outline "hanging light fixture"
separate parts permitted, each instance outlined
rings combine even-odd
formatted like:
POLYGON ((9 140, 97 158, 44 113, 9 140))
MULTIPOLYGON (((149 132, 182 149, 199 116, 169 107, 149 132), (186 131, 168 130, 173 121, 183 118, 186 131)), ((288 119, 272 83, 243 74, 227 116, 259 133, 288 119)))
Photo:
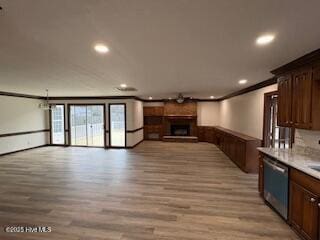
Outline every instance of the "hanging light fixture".
POLYGON ((48 89, 46 89, 46 99, 44 103, 40 103, 39 105, 39 109, 40 108, 44 110, 51 110, 56 108, 56 105, 54 104, 49 104, 49 96, 48 89))

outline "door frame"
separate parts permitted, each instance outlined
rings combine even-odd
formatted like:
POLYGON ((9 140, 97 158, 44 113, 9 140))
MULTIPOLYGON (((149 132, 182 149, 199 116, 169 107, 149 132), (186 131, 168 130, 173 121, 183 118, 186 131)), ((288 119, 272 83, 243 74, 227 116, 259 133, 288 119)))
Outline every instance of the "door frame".
POLYGON ((108 106, 108 148, 127 148, 127 108, 126 103, 109 103, 108 106), (125 129, 124 128, 125 134, 125 146, 122 147, 118 146, 111 146, 111 126, 110 109, 111 105, 123 105, 124 107, 124 113, 125 129))
POLYGON ((103 103, 71 103, 67 105, 68 112, 67 110, 68 119, 68 145, 74 147, 86 147, 101 148, 105 148, 106 146, 106 121, 105 104, 103 103), (70 116, 71 106, 83 106, 87 107, 88 106, 93 106, 91 105, 98 106, 102 106, 103 108, 103 138, 104 142, 103 146, 97 146, 79 145, 71 145, 71 120, 70 116))
MULTIPOLYGON (((269 111, 270 101, 270 97, 273 95, 278 95, 279 97, 279 91, 272 91, 264 94, 264 101, 263 120, 263 135, 262 146, 265 147, 266 145, 266 139, 268 135, 268 131, 267 126, 269 126, 270 122, 270 116, 271 112, 269 111)), ((295 128, 291 128, 291 137, 289 145, 291 149, 294 142, 295 130, 295 128)))
POLYGON ((62 144, 54 144, 52 140, 53 135, 52 132, 52 111, 50 108, 49 113, 49 117, 50 133, 50 145, 57 146, 66 146, 66 123, 65 125, 66 121, 66 104, 64 103, 55 103, 52 105, 60 106, 58 105, 62 105, 63 107, 63 113, 64 123, 63 121, 64 127, 64 131, 63 129, 64 135, 64 143, 62 144))

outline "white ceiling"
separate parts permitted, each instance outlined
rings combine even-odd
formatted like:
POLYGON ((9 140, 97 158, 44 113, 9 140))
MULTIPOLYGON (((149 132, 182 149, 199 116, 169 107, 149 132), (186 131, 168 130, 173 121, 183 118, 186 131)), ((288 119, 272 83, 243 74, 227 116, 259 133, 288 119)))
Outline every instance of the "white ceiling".
POLYGON ((0 14, 0 90, 27 94, 44 95, 47 87, 53 96, 101 96, 126 95, 114 89, 121 83, 137 88, 138 92, 126 94, 144 97, 151 95, 155 98, 174 96, 179 92, 196 97, 221 96, 244 87, 237 84, 239 79, 246 78, 249 82, 247 86, 263 81, 271 77, 270 70, 318 48, 320 41, 320 28, 316 26, 320 18, 320 0, 314 0, 137 0, 0 0, 0 4, 3 8, 0 14), (269 32, 276 34, 275 42, 268 46, 260 47, 255 45, 255 40, 258 35, 269 32), (104 42, 110 49, 110 53, 102 56, 93 51, 92 47, 95 42, 104 42))

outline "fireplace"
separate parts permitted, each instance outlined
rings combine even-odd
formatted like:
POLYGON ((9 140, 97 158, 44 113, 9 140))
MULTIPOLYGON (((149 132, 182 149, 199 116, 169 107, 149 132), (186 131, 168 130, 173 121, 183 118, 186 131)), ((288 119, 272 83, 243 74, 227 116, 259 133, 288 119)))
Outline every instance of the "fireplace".
POLYGON ((173 124, 171 126, 171 136, 190 136, 190 126, 189 124, 185 124, 181 125, 173 124))

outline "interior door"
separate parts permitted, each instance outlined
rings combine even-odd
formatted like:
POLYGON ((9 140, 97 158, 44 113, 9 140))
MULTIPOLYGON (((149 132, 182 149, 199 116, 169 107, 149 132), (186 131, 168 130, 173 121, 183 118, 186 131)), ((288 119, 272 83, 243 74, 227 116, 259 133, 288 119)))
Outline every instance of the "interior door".
POLYGON ((111 147, 125 147, 126 145, 126 105, 124 104, 109 104, 109 142, 111 147))
POLYGON ((100 147, 104 146, 104 141, 105 137, 104 132, 104 105, 71 105, 70 108, 70 135, 71 145, 76 146, 93 146, 100 147))

